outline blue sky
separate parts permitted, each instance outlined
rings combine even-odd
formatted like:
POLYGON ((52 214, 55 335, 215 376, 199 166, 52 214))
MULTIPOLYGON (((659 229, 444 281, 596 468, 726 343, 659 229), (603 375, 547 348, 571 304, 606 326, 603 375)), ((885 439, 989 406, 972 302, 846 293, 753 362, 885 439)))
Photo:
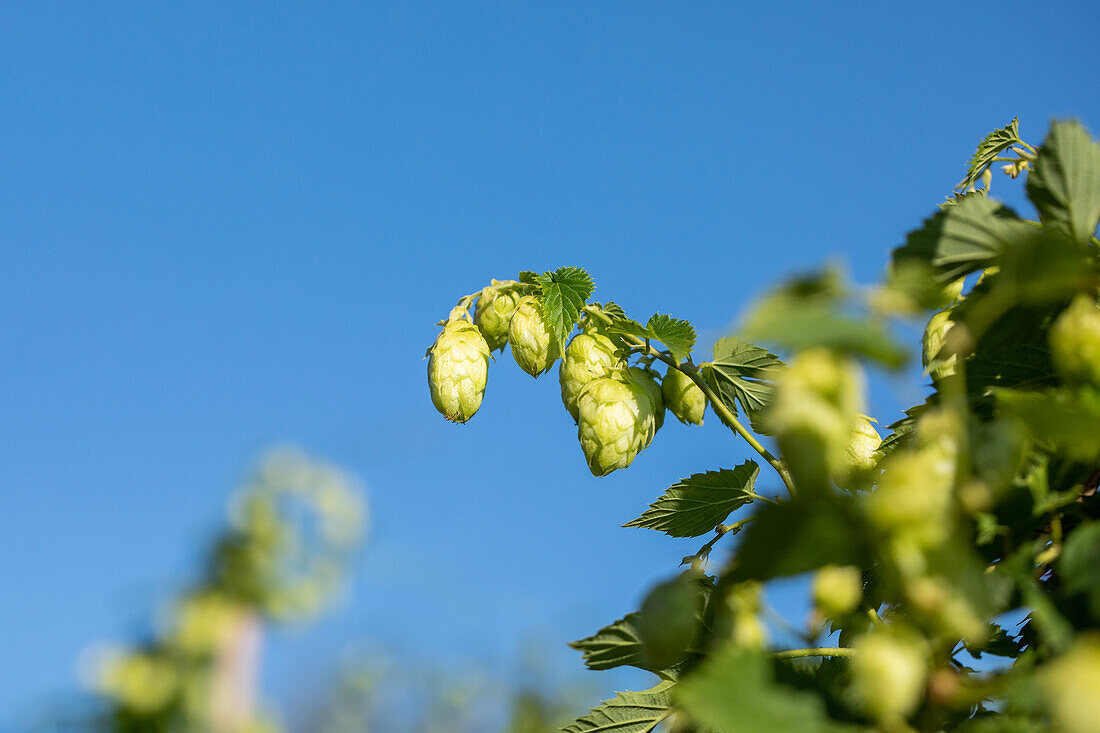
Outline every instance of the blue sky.
MULTIPOLYGON (((198 3, 3 3, 0 12, 0 345, 0 729, 76 690, 75 660, 82 649, 99 640, 132 637, 195 566, 198 551, 222 521, 226 495, 265 447, 294 443, 355 473, 369 489, 373 530, 356 563, 348 601, 310 632, 279 635, 265 671, 268 695, 287 705, 350 644, 370 645, 415 659, 512 668, 527 639, 538 638, 581 674, 578 660, 560 646, 634 608, 646 589, 699 544, 621 526, 681 475, 740 462, 750 454, 711 416, 700 430, 670 422, 632 469, 597 481, 588 474, 553 375, 533 383, 505 354, 493 367, 483 409, 468 426, 446 424, 428 400, 423 353, 455 299, 495 278, 577 264, 592 272, 600 300, 615 300, 642 319, 657 310, 692 320, 708 340, 723 334, 752 297, 783 275, 836 258, 862 283, 879 277, 891 248, 951 190, 980 136, 1019 115, 1024 136, 1038 144, 1052 116, 1075 116, 1100 133, 1096 3, 815 4, 651 3, 198 3)), ((874 399, 884 421, 918 391, 879 380, 874 399)), ((993 192, 1019 202, 1018 185, 998 179, 993 192)))

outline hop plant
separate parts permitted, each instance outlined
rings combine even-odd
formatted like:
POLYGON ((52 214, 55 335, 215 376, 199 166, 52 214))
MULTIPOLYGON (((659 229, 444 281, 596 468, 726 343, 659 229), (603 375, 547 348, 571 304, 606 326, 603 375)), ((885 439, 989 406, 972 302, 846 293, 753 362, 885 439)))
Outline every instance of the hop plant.
POLYGON ((1058 122, 1038 149, 1022 140, 1015 120, 982 140, 957 191, 892 253, 889 283, 883 289, 853 288, 835 267, 792 280, 755 304, 700 368, 702 396, 676 366, 690 362, 697 337, 690 322, 657 313, 644 322, 631 319, 619 305, 588 302, 596 286, 579 267, 519 274, 513 290, 528 297, 513 316, 509 336, 519 364, 535 375, 551 366, 553 344, 565 344, 578 325, 583 331, 568 348, 561 370, 562 399, 573 412, 588 465, 597 477, 624 467, 653 439, 666 406, 682 421, 695 422, 708 406, 756 455, 733 468, 717 467, 679 479, 627 526, 647 528, 678 538, 708 538, 682 562, 700 573, 707 599, 703 605, 663 583, 636 610, 574 644, 592 670, 634 665, 664 678, 651 690, 623 693, 562 729, 807 730, 872 729, 886 731, 1097 730, 1096 687, 1100 680, 1100 595, 1094 567, 1100 540, 1096 488, 1100 451, 1094 438, 1100 416, 1100 310, 1096 304, 1099 147, 1076 122, 1058 122), (864 415, 864 367, 901 370, 911 354, 898 342, 890 316, 935 310, 921 343, 931 389, 880 437, 874 421, 864 415), (768 635, 766 595, 773 581, 813 571, 814 612, 807 627, 789 629, 812 646, 795 650, 768 635), (1039 220, 1023 220, 990 196, 991 165, 1008 158, 1013 176, 1028 171, 1026 191, 1039 220), (977 673, 963 656, 984 652, 1016 661, 977 673), (742 534, 711 577, 712 551, 724 537, 742 534), (839 647, 818 647, 826 618, 839 647), (620 360, 591 334, 595 328, 612 340, 620 360), (652 375, 658 361, 670 369, 659 385, 652 375), (1004 614, 1026 618, 1017 628, 1004 624, 1004 614), (783 484, 787 497, 758 494, 783 484), (965 295, 965 282, 981 276, 965 295))
POLYGON ((478 298, 474 316, 474 323, 481 332, 491 351, 503 350, 508 341, 510 321, 521 296, 515 290, 499 288, 496 280, 493 284, 482 289, 478 298))
POLYGON ((1056 367, 1068 381, 1100 386, 1100 312, 1093 298, 1083 294, 1077 296, 1055 322, 1051 329, 1050 340, 1052 355, 1056 367))
POLYGON ((559 354, 559 348, 545 321, 537 299, 532 296, 525 296, 517 304, 510 323, 508 338, 516 362, 524 371, 536 378, 549 370, 557 359, 559 354))
POLYGON ((681 423, 702 425, 707 402, 705 395, 692 379, 677 369, 670 368, 664 377, 661 384, 663 397, 665 405, 681 423))
POLYGON ((603 476, 630 465, 640 450, 649 443, 655 430, 656 421, 652 399, 644 385, 628 377, 602 377, 589 382, 582 390, 578 398, 578 437, 589 467, 594 476, 603 476))
POLYGON ((625 364, 616 352, 616 347, 608 337, 594 331, 579 334, 572 339, 564 352, 559 370, 562 402, 576 423, 578 419, 578 407, 577 402, 579 394, 586 385, 595 379, 609 376, 614 370, 623 368, 625 364))
POLYGON ((489 346, 477 327, 463 318, 448 320, 429 352, 428 376, 431 398, 438 411, 449 420, 461 423, 468 421, 479 409, 486 388, 490 351, 489 346))

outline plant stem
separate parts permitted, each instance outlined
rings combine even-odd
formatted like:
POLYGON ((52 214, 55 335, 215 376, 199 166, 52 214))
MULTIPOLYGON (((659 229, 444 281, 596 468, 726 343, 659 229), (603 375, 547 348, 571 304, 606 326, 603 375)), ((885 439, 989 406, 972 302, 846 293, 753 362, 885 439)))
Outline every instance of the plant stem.
POLYGON ((774 653, 774 657, 778 659, 786 659, 816 657, 852 657, 856 654, 852 648, 830 647, 819 647, 815 648, 795 649, 782 651, 774 653))
POLYGON ((681 564, 685 564, 691 561, 697 560, 701 560, 707 556, 715 544, 719 540, 729 532, 738 530, 746 524, 755 518, 751 516, 728 525, 719 525, 715 530, 716 534, 693 555, 683 558, 681 564))

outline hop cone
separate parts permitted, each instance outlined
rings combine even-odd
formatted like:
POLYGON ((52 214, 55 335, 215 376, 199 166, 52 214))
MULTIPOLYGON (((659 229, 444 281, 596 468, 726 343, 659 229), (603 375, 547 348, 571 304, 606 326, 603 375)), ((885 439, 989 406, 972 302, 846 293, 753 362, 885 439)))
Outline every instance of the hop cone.
POLYGON ((678 370, 670 368, 662 381, 662 393, 666 407, 684 424, 702 424, 707 403, 706 398, 702 391, 689 377, 678 370))
POLYGON ((475 309, 474 322, 480 330, 491 350, 502 350, 508 342, 509 325, 517 303, 520 298, 519 294, 513 291, 502 292, 491 286, 486 286, 481 292, 475 309))
POLYGON ((652 419, 648 437, 643 447, 648 446, 657 431, 663 426, 665 407, 661 387, 650 371, 639 367, 629 367, 628 374, 635 382, 642 386, 649 398, 652 408, 652 419))
POLYGON ((428 367, 429 384, 432 401, 441 414, 451 421, 463 423, 470 419, 479 409, 486 385, 490 353, 489 347, 478 328, 468 321, 460 319, 448 322, 431 348, 428 367))
POLYGON ((937 313, 930 319, 922 339, 923 348, 922 353, 922 362, 934 380, 939 381, 955 373, 957 355, 953 354, 940 358, 939 353, 943 347, 948 333, 955 323, 950 318, 951 312, 948 310, 937 313))
POLYGON ((550 369, 560 353, 557 342, 552 338, 544 320, 537 301, 533 296, 525 296, 517 304, 510 323, 508 340, 511 345, 513 355, 518 365, 526 372, 536 378, 550 369))
POLYGON ((1100 311, 1091 297, 1079 294, 1053 324, 1050 334, 1052 357, 1056 367, 1063 377, 1072 382, 1082 382, 1100 386, 1100 311))
POLYGON ((579 333, 568 345, 563 355, 559 371, 559 378, 563 403, 575 422, 579 419, 577 401, 580 391, 591 381, 598 378, 610 376, 613 369, 625 366, 615 352, 615 347, 611 340, 601 333, 579 333))
POLYGON ((578 396, 578 437, 590 469, 594 476, 603 476, 615 470, 628 467, 637 454, 651 440, 655 422, 652 399, 643 385, 631 378, 602 377, 588 383, 578 396))

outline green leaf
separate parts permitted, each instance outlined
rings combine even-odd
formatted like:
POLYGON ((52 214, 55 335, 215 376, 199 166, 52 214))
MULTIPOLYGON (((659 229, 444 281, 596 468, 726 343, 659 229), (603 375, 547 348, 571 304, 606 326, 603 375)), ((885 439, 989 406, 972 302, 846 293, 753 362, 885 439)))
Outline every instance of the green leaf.
POLYGON ((652 671, 647 663, 635 623, 639 617, 636 611, 602 628, 592 636, 569 643, 570 647, 581 652, 586 667, 592 670, 604 670, 622 666, 632 666, 652 671))
POLYGON ((723 396, 728 395, 737 401, 750 417, 769 405, 774 397, 775 388, 770 380, 775 370, 784 365, 779 358, 765 349, 738 338, 727 337, 718 340, 713 347, 713 360, 705 371, 711 375, 711 386, 723 396))
POLYGON ((763 299, 749 312, 740 334, 749 341, 772 343, 794 350, 824 347, 873 359, 891 368, 898 368, 906 362, 907 354, 890 336, 881 319, 858 313, 846 308, 837 283, 825 281, 835 280, 838 276, 827 272, 817 278, 818 282, 810 280, 797 281, 763 299))
POLYGON ((711 630, 706 614, 706 609, 713 587, 713 578, 706 576, 702 571, 692 568, 667 581, 658 584, 651 588, 643 602, 633 625, 642 644, 646 659, 653 670, 678 668, 688 657, 703 650, 711 630))
POLYGON ((954 192, 952 196, 937 204, 940 209, 944 209, 958 204, 963 199, 970 196, 987 197, 988 191, 983 188, 972 191, 954 192))
POLYGON ((604 702, 589 713, 561 729, 565 733, 590 733, 610 731, 617 733, 648 733, 656 729, 659 724, 672 714, 671 706, 671 692, 676 683, 664 681, 651 689, 637 692, 622 692, 617 694, 615 698, 604 702))
POLYGON ((904 268, 908 262, 934 266, 940 284, 945 285, 958 278, 987 267, 1014 240, 1033 231, 1032 225, 1020 220, 1013 211, 994 199, 978 196, 966 196, 951 206, 927 219, 921 227, 907 235, 906 243, 893 252, 893 268, 904 268))
POLYGON ((677 362, 682 361, 688 357, 695 343, 696 335, 693 327, 688 321, 674 318, 666 315, 655 314, 649 319, 646 329, 651 338, 664 344, 677 362))
POLYGON ((744 533, 731 574, 732 581, 757 580, 761 581, 803 573, 827 565, 865 565, 867 561, 867 544, 862 520, 851 496, 802 495, 795 499, 781 504, 762 506, 744 533))
POLYGON ((563 267, 555 271, 543 273, 535 278, 542 290, 541 297, 543 312, 550 333, 563 350, 569 334, 579 318, 581 311, 594 290, 594 286, 588 273, 577 267, 563 267))
POLYGON ((776 683, 770 660, 763 651, 730 647, 713 656, 692 674, 681 681, 675 692, 676 702, 697 722, 718 733, 835 733, 858 730, 853 726, 840 723, 829 718, 822 700, 812 693, 799 691, 776 683))
POLYGON ((1039 304, 1049 302, 1066 303, 1078 292, 1087 290, 1095 277, 1095 248, 1071 239, 1061 230, 1037 229, 1012 243, 997 260, 1000 271, 990 279, 990 285, 1001 291, 997 295, 1005 300, 1016 303, 1039 304))
POLYGON ((651 337, 647 328, 638 322, 625 316, 614 318, 614 324, 608 327, 607 331, 611 333, 634 337, 641 340, 645 340, 651 337))
POLYGON ((597 304, 606 314, 614 319, 626 319, 626 314, 622 307, 613 302, 609 302, 603 305, 597 304))
POLYGON ((1022 141, 1019 135, 1018 126, 1018 119, 1014 118, 1008 125, 987 135, 979 144, 969 163, 966 176, 956 188, 964 190, 975 184, 983 172, 1001 152, 1022 141))
POLYGON ((1027 194, 1039 211, 1042 222, 1064 229, 1080 242, 1086 242, 1095 234, 1100 215, 1100 148, 1076 120, 1055 122, 1039 152, 1027 182, 1027 194))
POLYGON ((531 271, 520 271, 517 279, 519 282, 529 284, 537 284, 538 273, 531 271))
POLYGON ((1077 527, 1065 542, 1064 550, 1058 562, 1058 570, 1068 592, 1083 595, 1088 601, 1094 620, 1100 619, 1100 522, 1093 521, 1077 527))
POLYGON ((664 532, 672 537, 697 537, 712 531, 734 511, 753 501, 755 481, 759 473, 759 466, 750 460, 734 469, 723 469, 694 474, 675 483, 639 517, 622 526, 648 528, 664 532))
POLYGON ((1030 622, 1035 624, 1045 642, 1055 651, 1066 649, 1072 642, 1074 635, 1073 627, 1059 611, 1049 593, 1036 581, 1034 558, 1042 548, 1042 540, 1023 545, 996 566, 996 572, 1015 581, 1020 594, 1021 607, 1030 608, 1030 622))
POLYGON ((904 417, 887 426, 892 432, 880 441, 879 450, 884 456, 890 454, 902 445, 915 430, 918 419, 923 412, 928 409, 928 404, 924 403, 912 407, 904 411, 904 417))
POLYGON ((1041 392, 1029 392, 1004 389, 994 391, 996 402, 1010 413, 1022 419, 1036 441, 1054 445, 1069 458, 1082 461, 1088 461, 1100 458, 1100 443, 1095 436, 1100 435, 1100 395, 1086 389, 1076 392, 1065 389, 1054 389, 1041 392))

